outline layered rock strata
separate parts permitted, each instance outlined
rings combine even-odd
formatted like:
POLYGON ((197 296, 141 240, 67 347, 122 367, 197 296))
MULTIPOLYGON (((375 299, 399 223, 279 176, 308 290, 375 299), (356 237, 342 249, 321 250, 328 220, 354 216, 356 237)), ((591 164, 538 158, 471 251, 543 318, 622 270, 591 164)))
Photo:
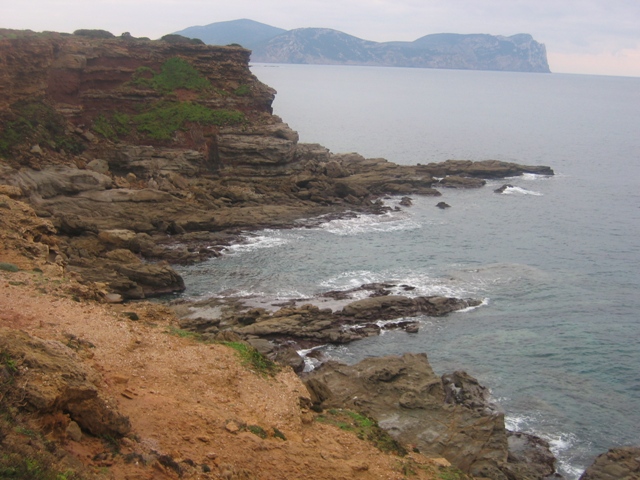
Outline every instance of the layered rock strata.
POLYGON ((117 299, 134 299, 184 290, 184 283, 168 264, 155 265, 149 261, 192 262, 217 255, 239 230, 289 226, 296 220, 350 211, 376 213, 385 209, 377 199, 383 195, 440 195, 433 186, 478 187, 482 179, 530 173, 553 174, 549 167, 521 166, 494 161, 480 162, 451 161, 440 164, 399 166, 382 159, 366 159, 356 154, 333 154, 320 145, 298 143, 298 135, 271 112, 275 91, 257 80, 248 69, 249 51, 238 47, 205 46, 172 37, 171 41, 151 41, 126 35, 111 38, 82 31, 79 35, 0 30, 0 120, 5 128, 0 136, 0 183, 13 190, 12 197, 30 202, 40 217, 48 219, 57 230, 56 243, 51 245, 52 257, 78 278, 103 285, 103 292, 117 299))

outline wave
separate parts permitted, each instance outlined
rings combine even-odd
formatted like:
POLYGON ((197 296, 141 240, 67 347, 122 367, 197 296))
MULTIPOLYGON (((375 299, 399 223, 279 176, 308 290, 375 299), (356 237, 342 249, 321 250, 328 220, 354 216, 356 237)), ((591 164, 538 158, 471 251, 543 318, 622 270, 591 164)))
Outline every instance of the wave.
POLYGON ((357 235, 367 233, 394 232, 392 231, 412 230, 421 228, 421 225, 413 220, 409 214, 403 211, 393 211, 380 215, 360 215, 352 218, 340 219, 336 219, 320 225, 319 228, 327 232, 341 236, 357 235))
POLYGON ((515 186, 509 186, 511 187, 506 187, 502 193, 504 195, 520 194, 524 195, 543 196, 543 194, 539 192, 534 191, 515 186))
MULTIPOLYGON (((391 271, 387 270, 379 272, 364 270, 357 271, 346 271, 322 281, 318 285, 324 289, 331 290, 344 291, 356 288, 366 284, 377 283, 393 285, 387 289, 393 294, 411 297, 424 296, 437 296, 460 297, 470 296, 470 292, 462 285, 457 285, 446 279, 434 278, 423 272, 407 271, 391 271), (409 291, 408 287, 413 287, 409 291)), ((369 296, 369 291, 355 292, 364 298, 369 296)))
POLYGON ((557 471, 569 480, 578 479, 583 472, 585 468, 572 463, 573 459, 571 453, 575 448, 578 441, 577 437, 573 434, 569 432, 549 432, 539 431, 531 426, 539 422, 535 415, 519 415, 521 416, 507 414, 505 417, 505 426, 508 430, 515 431, 521 431, 535 435, 547 441, 551 451, 557 459, 557 471))
POLYGON ((226 250, 229 254, 242 253, 263 249, 272 248, 284 245, 290 242, 293 238, 287 238, 284 236, 276 236, 272 234, 276 232, 275 230, 264 230, 261 235, 246 234, 242 236, 242 243, 233 244, 227 247, 226 250))

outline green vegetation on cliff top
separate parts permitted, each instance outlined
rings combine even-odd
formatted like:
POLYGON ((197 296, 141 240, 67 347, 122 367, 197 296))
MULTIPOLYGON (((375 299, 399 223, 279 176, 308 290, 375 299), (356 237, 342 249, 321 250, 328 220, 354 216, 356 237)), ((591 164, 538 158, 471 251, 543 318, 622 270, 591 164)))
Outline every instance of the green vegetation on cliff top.
MULTIPOLYGON (((186 128, 187 123, 221 126, 242 123, 246 118, 240 111, 221 109, 211 109, 194 102, 181 102, 166 98, 154 104, 144 106, 141 113, 131 116, 118 112, 98 116, 93 123, 93 130, 108 139, 113 140, 126 136, 131 132, 132 128, 150 138, 157 140, 170 140, 175 132, 186 128)), ((163 65, 159 74, 149 67, 139 67, 134 73, 129 85, 154 89, 166 96, 179 89, 186 89, 200 92, 211 91, 213 88, 210 82, 185 60, 178 57, 169 58, 163 65)), ((244 95, 248 93, 248 87, 239 89, 237 95, 244 95)))

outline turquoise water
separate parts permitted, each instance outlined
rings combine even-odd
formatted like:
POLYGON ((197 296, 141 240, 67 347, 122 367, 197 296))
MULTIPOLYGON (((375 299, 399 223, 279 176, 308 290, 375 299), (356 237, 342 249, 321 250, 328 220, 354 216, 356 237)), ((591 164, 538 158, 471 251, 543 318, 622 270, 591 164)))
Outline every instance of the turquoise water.
POLYGON ((258 232, 248 236, 248 244, 232 248, 224 257, 183 269, 189 295, 264 295, 293 298, 374 281, 396 281, 417 286, 416 294, 446 294, 487 299, 481 308, 440 319, 422 318, 419 335, 391 332, 344 347, 327 349, 330 355, 352 363, 371 356, 425 351, 438 374, 463 368, 486 384, 506 411, 509 425, 550 439, 566 478, 576 478, 597 454, 615 445, 640 444, 640 95, 640 78, 383 68, 288 65, 255 65, 252 72, 279 92, 273 109, 306 141, 321 143, 335 152, 356 151, 370 157, 380 156, 404 165, 456 159, 494 159, 552 166, 558 175, 548 178, 529 175, 507 180, 516 187, 501 195, 492 192, 506 181, 491 181, 484 189, 464 191, 445 190, 439 199, 414 197, 414 206, 382 216, 333 221, 315 229, 258 232), (444 211, 434 207, 441 199, 453 207, 444 211))

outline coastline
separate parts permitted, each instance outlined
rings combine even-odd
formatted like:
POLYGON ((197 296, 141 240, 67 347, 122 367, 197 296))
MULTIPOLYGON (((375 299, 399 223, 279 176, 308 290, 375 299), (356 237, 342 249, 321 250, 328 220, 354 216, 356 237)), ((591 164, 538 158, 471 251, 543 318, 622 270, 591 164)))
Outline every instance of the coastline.
MULTIPOLYGON (((141 132, 131 132, 118 138, 101 137, 91 116, 99 105, 106 110, 131 108, 124 92, 146 100, 164 95, 174 102, 191 94, 186 89, 165 93, 129 85, 133 69, 119 71, 118 78, 99 91, 81 79, 71 94, 59 90, 64 83, 46 85, 41 92, 46 98, 44 104, 63 111, 66 136, 85 145, 83 154, 34 142, 42 132, 26 132, 23 144, 12 146, 11 155, 0 171, 3 209, 24 212, 34 225, 7 228, 15 237, 15 250, 2 249, 2 261, 29 270, 38 268, 63 284, 71 283, 72 289, 64 295, 83 301, 110 301, 119 323, 110 325, 113 331, 130 330, 138 335, 127 344, 132 352, 142 348, 161 356, 150 344, 169 344, 168 350, 206 349, 182 339, 176 343, 153 335, 153 328, 166 323, 167 332, 188 336, 168 311, 150 309, 139 328, 126 301, 179 291, 185 286, 169 263, 191 263, 219 255, 219 249, 210 246, 230 244, 242 230, 291 227, 297 218, 355 210, 361 212, 385 212, 379 198, 385 195, 438 195, 433 187, 474 188, 483 185, 482 177, 493 178, 526 172, 551 172, 547 167, 527 167, 501 162, 475 162, 455 161, 404 168, 381 159, 365 159, 355 154, 334 155, 318 145, 298 144, 296 133, 269 112, 274 93, 249 74, 243 50, 155 43, 125 44, 118 40, 94 43, 99 54, 91 58, 79 40, 53 36, 53 40, 38 37, 9 45, 24 54, 30 48, 46 59, 49 40, 69 54, 52 60, 52 79, 57 80, 78 70, 104 79, 114 72, 105 60, 111 47, 138 66, 146 63, 157 70, 173 54, 192 60, 211 82, 227 93, 211 92, 208 103, 241 108, 248 122, 237 126, 205 126, 192 124, 175 132, 172 140, 156 142, 136 137, 141 132), (232 70, 223 73, 194 59, 206 53, 233 64, 232 70), (101 69, 87 70, 78 56, 95 63, 105 62, 101 69), (71 108, 61 106, 62 93, 81 105, 71 108), (250 86, 250 96, 234 94, 239 83, 250 86), (30 202, 36 214, 17 200, 30 202)), ((251 409, 243 413, 247 418, 220 425, 221 419, 232 415, 232 410, 212 413, 213 433, 193 434, 181 429, 147 466, 169 476, 180 474, 173 464, 216 466, 222 475, 230 463, 240 465, 244 460, 202 450, 187 456, 178 445, 229 441, 228 435, 242 436, 242 447, 254 451, 274 449, 280 439, 268 436, 265 443, 256 442, 244 428, 259 423, 251 409)), ((9 298, 7 323, 22 319, 13 306, 35 295, 31 287, 49 289, 32 280, 6 273, 7 288, 29 291, 25 296, 9 298)), ((303 439, 300 427, 322 403, 301 395, 309 400, 289 411, 296 426, 272 427, 303 439)), ((111 378, 109 371, 102 373, 104 381, 126 386, 111 391, 122 404, 142 397, 131 375, 126 382, 111 378)), ((377 476, 377 461, 358 463, 350 455, 345 475, 377 476)), ((14 98, 2 100, 12 105, 3 111, 5 125, 12 124, 22 112, 13 102, 35 85, 25 85, 14 98)), ((273 316, 255 312, 243 319, 246 335, 259 337, 256 327, 273 316)), ((185 378, 172 388, 179 390, 190 389, 189 374, 174 364, 168 376, 185 378)), ((125 435, 123 442, 137 461, 152 452, 147 445, 133 445, 125 435)), ((289 318, 322 310, 289 305, 289 318)), ((111 468, 123 460, 115 458, 95 461, 94 466, 111 468)), ((166 394, 167 405, 175 411, 184 400, 166 394)), ((69 343, 66 333, 54 328, 50 338, 69 343)), ((253 381, 231 365, 235 378, 243 378, 242 388, 253 381)), ((84 326, 73 336, 90 339, 94 334, 84 326)), ((434 462, 411 457, 411 462, 438 467, 434 462)), ((225 399, 232 404, 241 393, 235 391, 225 399)), ((134 425, 146 416, 131 413, 134 425)), ((45 313, 28 313, 30 323, 45 313)), ((236 342, 244 338, 231 336, 221 341, 236 342)), ((188 407, 205 416, 195 402, 188 407)), ((69 440, 67 417, 63 439, 69 440)), ((87 346, 78 349, 83 355, 92 350, 87 346)), ((150 436, 158 436, 159 420, 150 436)), ((32 333, 44 334, 31 323, 32 333)), ((329 467, 318 464, 318 473, 329 467)), ((54 322, 65 324, 63 315, 54 322)), ((264 407, 263 415, 275 414, 264 407)), ((227 376, 222 383, 236 381, 227 376)), ((293 449, 283 456, 295 456, 293 449)))

